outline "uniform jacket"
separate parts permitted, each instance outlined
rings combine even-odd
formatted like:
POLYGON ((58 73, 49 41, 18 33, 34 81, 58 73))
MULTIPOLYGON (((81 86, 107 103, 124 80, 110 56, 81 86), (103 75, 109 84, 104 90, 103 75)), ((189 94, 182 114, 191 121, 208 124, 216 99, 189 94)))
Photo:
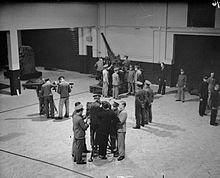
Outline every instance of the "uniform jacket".
POLYGON ((177 85, 178 87, 182 87, 186 86, 187 78, 188 77, 184 74, 180 74, 178 78, 177 85))
POLYGON ((126 126, 127 114, 128 113, 124 110, 120 112, 118 116, 118 117, 120 121, 120 123, 118 125, 118 132, 126 132, 126 126))
POLYGON ((92 129, 96 129, 98 125, 98 115, 101 111, 102 110, 100 106, 101 106, 101 102, 100 102, 94 101, 96 102, 92 102, 89 110, 89 113, 86 114, 90 116, 89 117, 91 121, 91 122, 90 124, 92 129))
POLYGON ((112 75, 112 85, 117 86, 119 85, 119 77, 118 73, 114 72, 112 75))
POLYGON ((85 137, 85 131, 89 126, 89 125, 84 123, 82 116, 80 116, 76 114, 74 114, 73 117, 73 127, 74 137, 77 139, 84 139, 85 137))
POLYGON ((211 93, 210 101, 211 99, 211 107, 213 107, 217 108, 220 104, 220 99, 219 92, 215 90, 211 93))
POLYGON ((115 111, 109 110, 102 110, 98 115, 98 119, 99 123, 98 126, 97 133, 105 135, 109 135, 111 130, 112 130, 114 126, 116 131, 116 127, 119 122, 120 122, 118 118, 114 112, 115 111))
POLYGON ((133 70, 128 70, 128 73, 127 82, 132 83, 136 82, 135 81, 135 71, 133 70))
POLYGON ((147 91, 142 89, 141 89, 138 91, 137 92, 135 96, 135 103, 137 107, 139 107, 144 108, 147 102, 148 102, 147 95, 147 91))
POLYGON ((159 79, 163 81, 164 80, 166 80, 166 72, 165 68, 163 69, 161 68, 159 75, 159 79))
POLYGON ((62 81, 62 82, 58 84, 58 88, 57 91, 60 95, 60 98, 64 98, 69 97, 69 92, 70 94, 71 90, 69 83, 65 81, 62 81))
POLYGON ((208 83, 203 81, 202 82, 200 89, 200 98, 204 99, 208 99, 208 83))
POLYGON ((208 86, 208 90, 213 91, 215 83, 216 80, 214 78, 210 77, 207 79, 208 86))
POLYGON ((53 96, 51 89, 56 86, 54 85, 53 84, 49 82, 50 83, 46 82, 46 83, 42 85, 41 90, 41 94, 42 92, 43 97, 52 96, 53 96))
POLYGON ((153 101, 154 99, 154 94, 153 90, 149 87, 146 87, 145 89, 147 92, 147 98, 149 102, 150 105, 153 101))

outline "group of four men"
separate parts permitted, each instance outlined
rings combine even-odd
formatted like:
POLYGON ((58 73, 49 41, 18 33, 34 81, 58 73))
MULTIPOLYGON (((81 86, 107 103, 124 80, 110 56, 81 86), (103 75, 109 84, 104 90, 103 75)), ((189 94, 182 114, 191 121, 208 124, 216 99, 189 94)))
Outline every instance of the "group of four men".
POLYGON ((74 161, 78 164, 87 164, 82 158, 82 154, 83 150, 86 150, 85 139, 85 132, 90 125, 90 142, 92 149, 91 157, 88 161, 92 161, 96 153, 98 153, 100 159, 107 159, 106 155, 108 145, 114 155, 114 157, 118 157, 118 161, 124 160, 125 154, 125 139, 126 127, 127 113, 125 109, 126 105, 126 101, 120 101, 120 103, 115 102, 111 105, 108 101, 100 101, 101 94, 96 94, 93 96, 95 101, 91 103, 87 103, 87 109, 86 114, 87 115, 83 116, 83 107, 81 104, 75 107, 75 111, 73 115, 73 127, 74 137, 72 153, 74 157, 74 161), (110 142, 110 145, 107 143, 110 142))

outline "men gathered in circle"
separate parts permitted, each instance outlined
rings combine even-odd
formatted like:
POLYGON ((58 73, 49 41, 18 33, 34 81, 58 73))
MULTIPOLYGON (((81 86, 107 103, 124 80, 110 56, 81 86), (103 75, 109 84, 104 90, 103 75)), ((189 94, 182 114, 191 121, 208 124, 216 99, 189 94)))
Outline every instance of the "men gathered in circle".
POLYGON ((176 86, 177 88, 178 86, 178 94, 177 98, 178 97, 176 101, 182 101, 184 104, 185 100, 185 91, 186 87, 187 77, 185 74, 183 68, 182 70, 181 68, 180 73, 178 77, 178 80, 176 86))
POLYGON ((218 108, 220 104, 220 99, 219 90, 219 86, 217 83, 214 87, 214 89, 211 93, 210 100, 211 106, 210 104, 211 108, 211 112, 210 121, 210 125, 217 126, 218 124, 216 123, 216 119, 218 111, 218 108))
POLYGON ((147 98, 147 91, 143 89, 143 83, 138 81, 136 83, 137 88, 135 96, 135 110, 136 126, 132 128, 136 129, 140 129, 140 126, 145 126, 143 125, 148 124, 147 119, 147 112, 146 108, 147 98))
POLYGON ((207 104, 208 96, 208 85, 207 81, 208 77, 206 75, 204 78, 203 76, 203 80, 202 83, 200 87, 199 98, 200 96, 199 111, 199 115, 203 117, 203 116, 207 114, 205 113, 207 104))
POLYGON ((124 159, 125 157, 125 143, 126 127, 126 122, 128 115, 127 117, 127 113, 125 109, 126 107, 126 103, 125 101, 121 101, 119 104, 119 112, 118 117, 120 121, 118 124, 117 136, 118 140, 117 139, 118 143, 118 148, 119 154, 118 161, 120 161, 124 159))
POLYGON ((152 105, 154 98, 154 93, 150 86, 151 84, 151 82, 147 80, 145 80, 145 83, 144 90, 148 91, 147 92, 147 100, 146 104, 147 116, 148 117, 147 120, 148 122, 152 123, 152 105))
POLYGON ((68 118, 69 116, 69 94, 71 91, 70 84, 64 80, 64 76, 60 76, 58 79, 59 83, 58 84, 57 93, 61 94, 60 95, 59 108, 59 115, 57 119, 63 119, 63 107, 65 104, 65 109, 66 113, 65 113, 64 117, 68 118))
POLYGON ((90 122, 89 118, 86 122, 86 124, 83 120, 83 115, 82 117, 83 111, 83 105, 81 104, 75 106, 75 114, 73 114, 73 124, 74 140, 73 147, 74 157, 74 161, 78 164, 86 164, 86 162, 82 160, 82 155, 85 144, 85 132, 89 126, 90 122))
POLYGON ((163 62, 160 63, 161 67, 159 77, 159 83, 158 94, 160 94, 164 95, 165 94, 166 86, 166 75, 165 66, 163 62), (162 94, 161 92, 162 89, 162 94))
POLYGON ((53 84, 50 81, 50 79, 45 79, 45 83, 42 85, 41 89, 41 93, 44 99, 44 105, 47 118, 54 118, 54 103, 52 91, 51 89, 57 86, 53 84))
POLYGON ((114 99, 120 99, 118 98, 119 92, 119 87, 120 81, 118 72, 119 70, 120 69, 116 67, 115 69, 114 67, 114 73, 112 75, 112 86, 113 86, 112 90, 112 94, 114 99))

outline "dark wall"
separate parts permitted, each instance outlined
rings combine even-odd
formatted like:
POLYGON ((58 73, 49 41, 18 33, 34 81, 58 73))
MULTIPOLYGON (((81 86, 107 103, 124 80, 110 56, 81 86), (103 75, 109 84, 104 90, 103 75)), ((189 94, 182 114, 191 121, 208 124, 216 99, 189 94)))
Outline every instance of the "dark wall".
POLYGON ((6 33, 8 32, 5 31, 1 31, 0 34, 0 67, 4 67, 8 65, 8 56, 7 41, 7 37, 6 33))
POLYGON ((204 75, 210 75, 210 72, 215 72, 217 81, 220 81, 220 44, 220 36, 213 36, 191 35, 174 35, 174 50, 172 72, 172 84, 175 84, 179 74, 180 68, 183 68, 188 77, 187 85, 189 90, 192 89, 198 88, 204 75))
POLYGON ((71 31, 68 29, 47 29, 45 30, 24 30, 21 32, 22 40, 22 45, 30 45, 33 49, 35 54, 35 58, 36 66, 40 66, 52 68, 57 68, 67 70, 75 71, 83 73, 90 73, 92 70, 90 65, 94 64, 95 59, 91 57, 83 55, 79 55, 78 42, 78 35, 77 31, 71 31))

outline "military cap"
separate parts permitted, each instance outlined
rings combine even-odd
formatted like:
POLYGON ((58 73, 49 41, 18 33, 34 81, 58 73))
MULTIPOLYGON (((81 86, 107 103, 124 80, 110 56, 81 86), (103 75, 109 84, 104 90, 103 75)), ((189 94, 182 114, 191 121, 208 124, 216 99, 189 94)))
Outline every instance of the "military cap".
POLYGON ((93 98, 97 97, 101 97, 101 95, 99 94, 95 94, 94 93, 93 98))
POLYGON ((150 85, 151 85, 151 82, 149 80, 145 80, 145 84, 150 85))
POLYGON ((82 104, 80 104, 76 106, 75 107, 76 112, 78 110, 83 109, 83 105, 82 104))

